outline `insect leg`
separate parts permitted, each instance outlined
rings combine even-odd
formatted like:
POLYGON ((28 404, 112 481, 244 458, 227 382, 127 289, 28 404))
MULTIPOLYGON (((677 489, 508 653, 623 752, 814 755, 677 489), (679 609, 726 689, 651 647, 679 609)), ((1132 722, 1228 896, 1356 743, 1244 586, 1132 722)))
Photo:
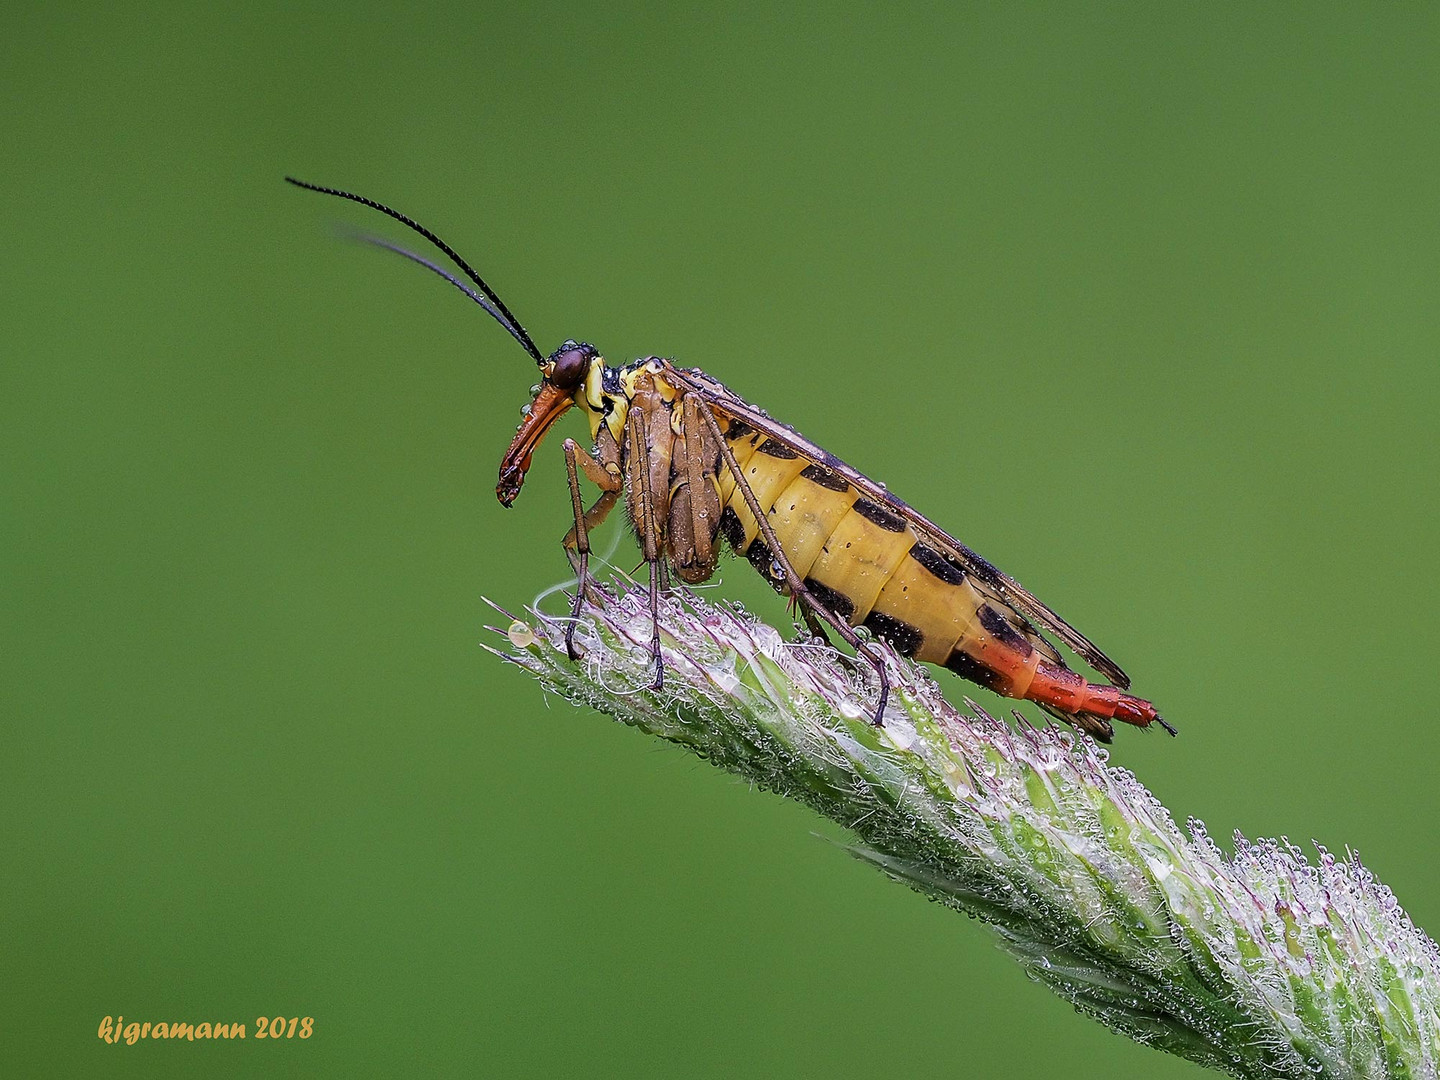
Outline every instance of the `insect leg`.
POLYGON ((628 444, 627 467, 631 474, 630 478, 632 495, 638 500, 639 537, 643 556, 650 569, 650 609, 652 617, 651 652, 657 673, 650 689, 659 691, 663 686, 663 661, 661 651, 659 626, 660 558, 659 532, 651 483, 648 447, 644 429, 644 419, 640 409, 632 408, 627 415, 626 430, 628 444))
POLYGON ((713 562, 714 555, 712 543, 714 522, 707 520, 706 502, 703 494, 709 481, 705 472, 705 440, 701 434, 699 411, 704 407, 697 395, 687 394, 681 401, 683 452, 689 496, 692 538, 695 563, 704 566, 713 562))
POLYGON ((586 591, 589 587, 588 562, 590 553, 589 532, 605 520, 618 498, 622 485, 618 470, 612 473, 598 463, 571 439, 565 439, 564 450, 575 524, 562 541, 562 545, 571 559, 577 574, 577 588, 565 634, 567 653, 572 661, 580 658, 574 644, 574 631, 586 591), (602 494, 589 511, 584 511, 576 465, 589 479, 602 489, 602 494))
POLYGON ((883 726, 883 715, 888 700, 889 682, 883 662, 877 654, 858 638, 851 626, 821 603, 804 584, 789 561, 753 491, 743 475, 735 457, 723 435, 707 402, 703 402, 700 412, 712 434, 719 444, 727 465, 774 559, 781 568, 791 595, 807 610, 832 626, 846 643, 873 665, 879 681, 879 693, 876 708, 870 722, 876 726, 883 726))
POLYGON ((800 612, 808 629, 826 645, 830 644, 828 636, 825 632, 824 625, 808 605, 800 604, 800 612))
POLYGON ((662 569, 662 561, 657 559, 649 562, 650 576, 649 602, 652 619, 652 632, 651 651, 656 670, 655 678, 650 689, 657 691, 663 688, 664 667, 662 658, 659 628, 659 597, 661 590, 660 574, 662 569))

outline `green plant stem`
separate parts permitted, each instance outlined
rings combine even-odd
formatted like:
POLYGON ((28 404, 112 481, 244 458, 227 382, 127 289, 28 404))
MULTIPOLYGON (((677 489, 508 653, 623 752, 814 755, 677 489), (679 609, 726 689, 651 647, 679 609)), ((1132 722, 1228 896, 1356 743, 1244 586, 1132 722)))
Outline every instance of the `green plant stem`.
POLYGON ((1358 860, 1319 850, 1316 863, 1288 843, 1235 839, 1236 855, 1227 858, 1192 818, 1187 835, 1130 772, 1108 765, 1103 749, 1056 727, 1008 726, 967 701, 967 714, 949 705, 927 672, 875 642, 887 664, 893 690, 883 729, 868 724, 874 677, 823 645, 785 643, 773 629, 741 613, 677 593, 661 601, 665 687, 651 692, 649 600, 623 588, 584 606, 575 637, 585 656, 573 663, 565 653, 562 620, 532 612, 506 629, 512 648, 499 654, 534 674, 545 688, 677 744, 768 789, 799 800, 854 832, 854 854, 923 894, 988 922, 1011 955, 1078 1009, 1135 1040, 1240 1077, 1434 1077, 1440 1057, 1440 953, 1358 860))

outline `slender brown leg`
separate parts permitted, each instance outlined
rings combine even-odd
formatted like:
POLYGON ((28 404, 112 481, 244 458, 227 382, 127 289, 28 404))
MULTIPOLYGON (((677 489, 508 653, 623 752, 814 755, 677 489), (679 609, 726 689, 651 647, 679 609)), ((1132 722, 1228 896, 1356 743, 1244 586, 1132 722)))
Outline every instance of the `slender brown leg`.
POLYGON ((644 560, 650 565, 649 597, 652 625, 651 653, 656 667, 656 674, 651 690, 660 690, 663 686, 663 662, 660 643, 659 618, 660 568, 659 529, 655 512, 643 418, 639 409, 633 407, 627 415, 626 428, 628 443, 627 465, 631 473, 632 491, 638 494, 641 523, 640 538, 644 560))
POLYGON ((859 639, 850 625, 833 613, 811 593, 795 571, 773 531, 755 495, 743 475, 731 449, 720 431, 708 402, 702 402, 701 414, 719 445, 727 465, 774 558, 784 570, 787 587, 804 609, 808 609, 832 626, 845 642, 872 664, 876 671, 880 686, 877 705, 870 722, 876 726, 883 726, 883 714, 888 701, 889 681, 883 662, 878 655, 859 639))
POLYGON ((799 609, 807 627, 813 635, 821 639, 827 647, 830 643, 823 624, 813 610, 805 604, 800 604, 799 609))
POLYGON ((663 676, 664 670, 661 649, 658 606, 660 590, 659 573, 661 566, 661 560, 650 561, 650 589, 649 598, 652 627, 651 653, 656 669, 655 679, 650 688, 657 691, 663 688, 663 676))
POLYGON ((618 498, 621 487, 621 477, 608 471, 570 439, 565 439, 564 449, 575 524, 561 543, 571 559, 577 574, 577 587, 565 636, 567 654, 572 661, 580 658, 574 643, 574 631, 589 583, 588 562, 590 553, 589 532, 605 520, 618 498), (589 511, 584 511, 576 463, 589 479, 602 489, 602 494, 589 511))
POLYGON ((700 566, 713 565, 714 554, 712 543, 714 522, 707 520, 706 497, 709 481, 706 474, 705 443, 700 431, 699 414, 702 405, 697 395, 688 394, 681 401, 683 453, 689 495, 691 536, 694 547, 694 562, 700 566))

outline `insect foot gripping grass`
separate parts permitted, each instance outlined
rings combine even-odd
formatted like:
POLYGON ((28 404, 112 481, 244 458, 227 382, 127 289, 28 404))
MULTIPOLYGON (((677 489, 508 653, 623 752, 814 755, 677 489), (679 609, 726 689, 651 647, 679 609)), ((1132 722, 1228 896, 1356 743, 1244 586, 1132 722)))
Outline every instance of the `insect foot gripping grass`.
POLYGON ((1316 863, 1286 842, 1235 840, 1236 855, 1227 858, 1194 819, 1185 833, 1132 773, 1107 765, 1104 749, 1059 728, 1010 727, 969 704, 964 714, 947 703, 924 670, 877 642, 893 693, 883 728, 870 725, 855 672, 838 653, 817 644, 786 644, 775 630, 744 615, 674 591, 659 601, 660 635, 669 677, 659 690, 652 685, 650 599, 642 590, 619 585, 614 593, 598 588, 573 626, 584 657, 572 660, 565 643, 568 621, 529 611, 498 631, 509 640, 497 654, 532 673, 544 688, 680 745, 754 783, 803 802, 854 832, 853 854, 933 899, 985 920, 1025 969, 1089 1016, 1141 1042, 1239 1077, 1435 1077, 1440 1056, 1440 953, 1358 860, 1319 851, 1316 863))

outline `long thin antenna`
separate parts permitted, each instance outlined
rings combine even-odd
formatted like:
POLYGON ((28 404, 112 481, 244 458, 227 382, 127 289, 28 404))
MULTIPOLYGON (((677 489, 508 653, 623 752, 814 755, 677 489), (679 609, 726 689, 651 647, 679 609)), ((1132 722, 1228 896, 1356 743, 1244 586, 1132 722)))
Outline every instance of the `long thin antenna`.
POLYGON ((449 271, 432 260, 377 235, 358 231, 346 234, 352 239, 395 253, 428 269, 446 280, 480 306, 525 347, 529 349, 528 340, 516 326, 500 312, 488 298, 472 288, 449 271))
MULTIPOLYGON (((424 237, 450 258, 465 275, 478 286, 483 296, 493 304, 495 310, 486 309, 511 332, 538 364, 544 363, 545 358, 523 327, 500 298, 469 264, 443 240, 430 230, 404 214, 378 202, 350 192, 312 184, 287 176, 286 181, 300 188, 352 201, 376 210, 396 220, 424 237)), ((447 277, 440 269, 401 249, 382 243, 380 245, 412 259, 447 277)))

